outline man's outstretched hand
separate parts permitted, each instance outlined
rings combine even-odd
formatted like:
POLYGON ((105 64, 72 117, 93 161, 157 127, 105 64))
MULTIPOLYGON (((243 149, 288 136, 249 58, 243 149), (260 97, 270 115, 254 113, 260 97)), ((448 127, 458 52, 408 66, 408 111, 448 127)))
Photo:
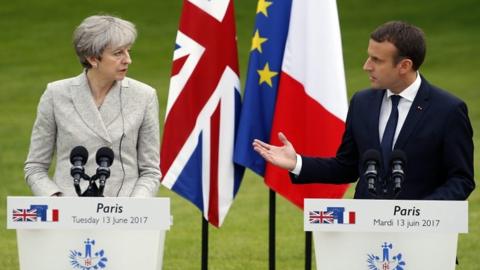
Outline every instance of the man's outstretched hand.
POLYGON ((277 146, 271 145, 257 139, 252 143, 254 150, 260 154, 266 161, 276 166, 290 171, 294 169, 296 165, 296 153, 293 146, 282 132, 278 132, 278 139, 284 144, 281 146, 277 146))

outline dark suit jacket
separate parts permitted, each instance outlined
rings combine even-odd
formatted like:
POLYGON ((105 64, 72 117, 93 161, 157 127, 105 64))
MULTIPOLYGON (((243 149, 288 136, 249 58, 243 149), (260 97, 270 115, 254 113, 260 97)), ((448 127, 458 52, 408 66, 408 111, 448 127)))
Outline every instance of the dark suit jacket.
MULTIPOLYGON (((440 89, 429 84, 423 77, 422 82, 393 149, 399 149, 404 151, 407 157, 407 163, 405 167, 405 179, 397 199, 424 199, 465 200, 475 187, 473 165, 473 133, 468 114, 466 105, 463 101, 440 89)), ((320 158, 302 157, 302 168, 300 173, 297 177, 291 176, 293 183, 346 183, 353 182, 360 178, 355 191, 355 198, 369 199, 374 197, 368 191, 367 183, 363 175, 365 169, 362 160, 363 153, 370 149, 376 149, 381 153, 379 134, 379 116, 382 99, 386 90, 367 89, 356 93, 351 100, 346 122, 346 127, 341 144, 335 158, 320 158)), ((392 183, 388 180, 389 188, 392 183)))

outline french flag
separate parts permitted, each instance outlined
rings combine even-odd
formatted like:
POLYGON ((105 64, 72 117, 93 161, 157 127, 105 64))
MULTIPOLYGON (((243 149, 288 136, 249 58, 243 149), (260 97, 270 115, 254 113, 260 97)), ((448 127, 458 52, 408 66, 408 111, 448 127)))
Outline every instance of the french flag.
POLYGON ((350 212, 345 212, 343 217, 344 223, 345 224, 356 224, 356 212, 352 211, 348 211, 350 212))
MULTIPOLYGON (((294 145, 296 152, 308 156, 334 157, 342 138, 348 108, 341 39, 336 0, 305 0, 307 1, 292 1, 291 13, 288 34, 283 59, 270 143, 276 145, 281 145, 277 135, 281 130, 294 145)), ((296 205, 303 208, 303 198, 341 198, 349 185, 314 184, 310 185, 292 185, 287 172, 271 165, 266 166, 265 182, 278 193, 283 194, 296 205)))
POLYGON ((59 210, 57 209, 49 209, 48 205, 31 205, 29 210, 36 210, 37 216, 37 221, 46 222, 58 222, 59 220, 59 210))

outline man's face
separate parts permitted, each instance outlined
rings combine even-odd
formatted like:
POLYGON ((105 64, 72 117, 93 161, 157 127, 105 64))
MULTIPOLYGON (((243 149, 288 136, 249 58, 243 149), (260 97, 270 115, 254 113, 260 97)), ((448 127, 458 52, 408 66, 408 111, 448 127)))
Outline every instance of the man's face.
POLYGON ((368 47, 368 57, 363 67, 364 71, 368 72, 372 88, 379 89, 389 89, 395 92, 403 90, 401 88, 402 83, 400 80, 400 75, 399 71, 400 67, 400 63, 394 64, 394 58, 397 54, 397 48, 391 43, 387 41, 381 42, 377 42, 371 39, 370 39, 368 47))

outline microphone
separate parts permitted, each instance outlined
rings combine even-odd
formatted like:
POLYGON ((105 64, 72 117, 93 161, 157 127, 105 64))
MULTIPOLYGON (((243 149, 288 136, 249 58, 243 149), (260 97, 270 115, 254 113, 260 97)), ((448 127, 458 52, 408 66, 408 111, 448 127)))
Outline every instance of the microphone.
POLYGON ((86 163, 88 159, 89 154, 86 148, 82 146, 75 146, 77 147, 73 148, 70 154, 70 161, 72 165, 71 170, 71 175, 74 179, 74 185, 76 193, 80 196, 81 196, 81 192, 79 183, 81 178, 86 178, 84 166, 86 163))
POLYGON ((108 179, 110 175, 110 168, 109 168, 112 164, 114 159, 114 155, 113 150, 107 147, 102 147, 97 151, 96 156, 96 163, 97 163, 99 167, 97 168, 96 175, 98 177, 99 181, 99 194, 97 194, 101 197, 103 196, 103 192, 105 185, 106 179, 108 179))
POLYGON ((394 184, 394 194, 396 195, 400 192, 402 183, 405 177, 405 174, 404 169, 406 165, 406 154, 401 150, 396 149, 392 152, 391 156, 391 160, 390 162, 392 170, 392 174, 391 176, 393 180, 394 184))
POLYGON ((368 187, 369 192, 373 194, 377 194, 376 193, 375 183, 377 182, 378 174, 378 170, 380 162, 380 152, 374 149, 370 149, 365 152, 363 156, 364 166, 366 169, 364 175, 364 176, 367 181, 368 187))

